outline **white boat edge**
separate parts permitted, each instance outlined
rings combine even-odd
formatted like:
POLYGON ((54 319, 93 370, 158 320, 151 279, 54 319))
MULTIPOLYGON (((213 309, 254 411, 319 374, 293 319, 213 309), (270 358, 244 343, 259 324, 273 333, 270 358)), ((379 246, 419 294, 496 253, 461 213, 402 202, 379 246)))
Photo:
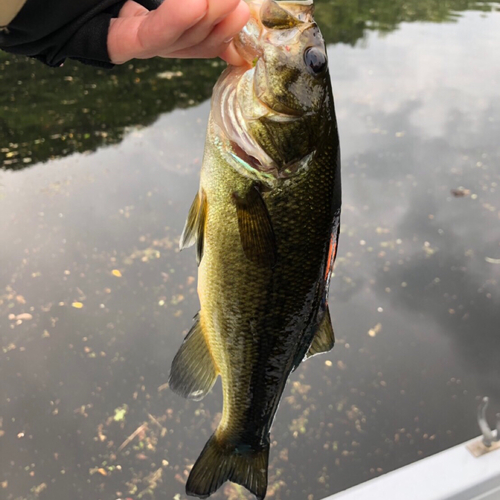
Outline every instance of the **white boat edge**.
MULTIPOLYGON (((434 455, 329 497, 323 500, 500 500, 500 441, 496 441, 489 449, 482 444, 483 437, 479 437, 434 455)), ((492 431, 495 438, 498 432, 492 431)))

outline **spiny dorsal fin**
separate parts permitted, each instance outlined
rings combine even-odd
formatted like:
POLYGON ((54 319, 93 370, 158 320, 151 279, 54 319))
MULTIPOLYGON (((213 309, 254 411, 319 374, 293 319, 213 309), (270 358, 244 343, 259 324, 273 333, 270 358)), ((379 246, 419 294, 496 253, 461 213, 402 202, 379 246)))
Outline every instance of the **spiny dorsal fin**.
POLYGON ((188 399, 201 400, 212 389, 217 377, 217 372, 200 324, 199 315, 196 315, 194 324, 173 360, 169 380, 169 385, 172 390, 178 394, 188 399))
POLYGON ((323 319, 319 326, 317 331, 314 337, 311 345, 306 355, 306 358, 312 357, 312 356, 330 351, 333 347, 335 342, 334 333, 331 322, 330 312, 327 305, 325 314, 323 319))
POLYGON ((183 232, 180 239, 180 249, 188 248, 196 242, 197 244, 197 262, 199 266, 203 256, 204 240, 204 233, 207 209, 207 201, 205 193, 202 188, 196 196, 191 206, 183 232))
POLYGON ((277 255, 277 250, 275 236, 270 216, 261 194, 255 185, 241 198, 237 193, 233 194, 236 206, 241 244, 244 252, 248 259, 256 264, 273 268, 276 263, 277 255))
POLYGON ((224 482, 228 480, 243 486, 255 495, 258 500, 263 500, 266 494, 269 450, 269 443, 265 443, 257 449, 244 443, 240 443, 235 446, 219 440, 217 431, 206 444, 190 473, 186 486, 186 493, 190 496, 196 496, 202 498, 206 498, 215 492, 224 482))

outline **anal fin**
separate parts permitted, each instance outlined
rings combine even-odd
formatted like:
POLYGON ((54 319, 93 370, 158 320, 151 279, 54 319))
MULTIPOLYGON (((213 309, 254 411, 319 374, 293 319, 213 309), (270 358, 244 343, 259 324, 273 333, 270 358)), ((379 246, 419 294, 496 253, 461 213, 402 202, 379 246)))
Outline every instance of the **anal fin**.
POLYGON ((270 216, 261 194, 255 185, 242 197, 235 192, 234 196, 237 212, 239 231, 242 247, 246 257, 255 264, 273 268, 276 264, 277 254, 276 240, 270 216))
POLYGON ((320 324, 307 353, 306 358, 312 357, 312 356, 330 351, 334 347, 335 341, 334 332, 332 327, 330 313, 327 305, 324 317, 320 324))
POLYGON ((183 232, 180 239, 180 249, 188 248, 196 242, 197 244, 197 262, 199 266, 203 256, 204 244, 204 234, 207 211, 207 198, 202 188, 196 196, 190 208, 183 232))
POLYGON ((200 325, 199 316, 197 315, 195 322, 176 355, 172 363, 171 371, 169 379, 169 386, 176 393, 186 398, 190 399, 199 400, 203 399, 213 386, 217 377, 217 372, 211 355, 200 325))

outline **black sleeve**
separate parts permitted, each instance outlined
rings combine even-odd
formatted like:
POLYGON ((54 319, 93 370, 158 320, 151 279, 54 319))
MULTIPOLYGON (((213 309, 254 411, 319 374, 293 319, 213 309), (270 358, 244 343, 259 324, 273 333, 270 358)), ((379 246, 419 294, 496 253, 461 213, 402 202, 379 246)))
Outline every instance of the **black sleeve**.
MULTIPOLYGON (((24 6, 7 28, 0 33, 0 48, 12 53, 33 57, 50 66, 60 66, 66 58, 72 58, 91 65, 112 68, 107 49, 107 36, 111 19, 116 16, 126 0, 27 0, 24 6)), ((134 0, 150 10, 154 9, 162 2, 159 0, 134 0)))

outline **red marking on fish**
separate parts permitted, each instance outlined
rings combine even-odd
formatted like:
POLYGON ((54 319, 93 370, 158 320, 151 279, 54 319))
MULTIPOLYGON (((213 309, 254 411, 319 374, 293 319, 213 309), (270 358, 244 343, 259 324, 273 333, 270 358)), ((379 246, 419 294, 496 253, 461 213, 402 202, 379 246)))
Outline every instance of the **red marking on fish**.
POLYGON ((331 238, 328 255, 327 260, 327 265, 325 273, 325 278, 324 276, 325 282, 329 277, 331 272, 336 258, 337 250, 337 236, 336 232, 334 232, 331 237, 331 238))

